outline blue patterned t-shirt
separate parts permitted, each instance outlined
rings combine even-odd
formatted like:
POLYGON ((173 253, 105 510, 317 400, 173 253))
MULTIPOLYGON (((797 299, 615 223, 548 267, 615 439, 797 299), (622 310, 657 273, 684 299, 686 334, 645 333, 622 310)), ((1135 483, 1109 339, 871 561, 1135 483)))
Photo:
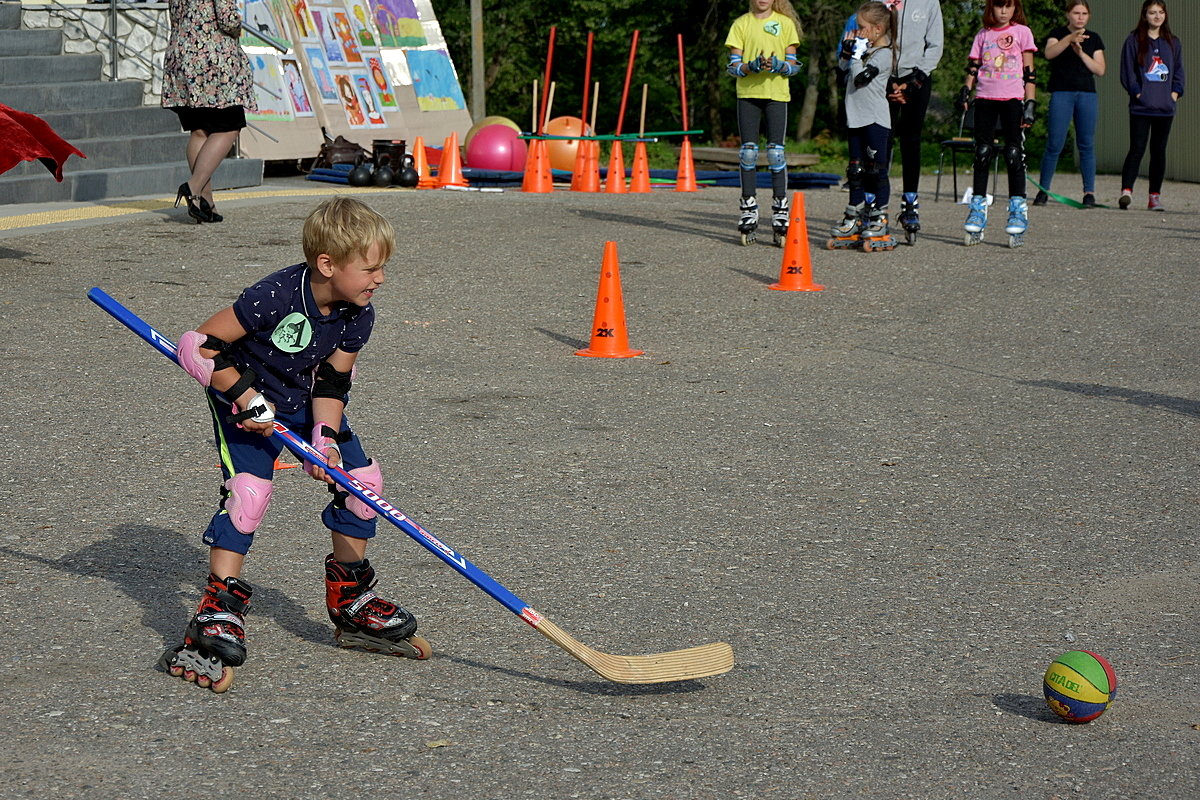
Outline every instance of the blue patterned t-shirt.
POLYGON ((359 351, 368 342, 375 316, 373 306, 360 307, 349 303, 335 305, 330 315, 322 316, 311 291, 308 264, 302 263, 274 272, 243 291, 232 307, 238 320, 248 334, 233 344, 228 355, 240 369, 252 368, 258 376, 255 386, 282 413, 295 413, 309 402, 315 368, 338 349, 351 353, 359 351))

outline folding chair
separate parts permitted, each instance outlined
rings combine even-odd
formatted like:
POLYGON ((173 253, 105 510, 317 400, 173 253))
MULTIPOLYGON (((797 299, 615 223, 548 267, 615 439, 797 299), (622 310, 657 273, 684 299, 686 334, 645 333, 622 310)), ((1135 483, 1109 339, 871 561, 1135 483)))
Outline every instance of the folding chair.
MULTIPOLYGON (((940 199, 940 187, 947 150, 951 153, 953 182, 953 196, 955 200, 959 199, 957 176, 957 156, 960 152, 969 154, 969 163, 973 164, 975 147, 973 130, 974 114, 974 104, 961 114, 958 134, 941 142, 938 174, 935 191, 935 203, 940 199)), ((992 167, 993 173, 992 195, 996 195, 1000 149, 993 132, 993 142, 996 146, 992 167)), ((997 121, 997 130, 999 130, 999 121, 997 121)))

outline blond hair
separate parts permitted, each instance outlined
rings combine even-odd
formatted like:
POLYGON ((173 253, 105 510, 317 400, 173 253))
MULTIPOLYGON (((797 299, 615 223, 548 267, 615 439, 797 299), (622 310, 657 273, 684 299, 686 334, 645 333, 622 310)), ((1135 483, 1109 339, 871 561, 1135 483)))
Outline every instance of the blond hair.
MULTIPOLYGON (((772 7, 773 11, 788 17, 794 24, 797 34, 798 39, 803 40, 804 34, 802 26, 798 16, 790 0, 773 0, 772 7)), ((755 11, 752 0, 748 4, 751 14, 755 11)))
POLYGON ((395 230, 388 220, 360 201, 346 196, 336 196, 322 202, 308 215, 303 226, 302 239, 303 251, 307 261, 311 266, 319 255, 326 254, 337 264, 343 264, 355 256, 365 256, 371 246, 378 244, 382 263, 390 259, 395 247, 395 230))

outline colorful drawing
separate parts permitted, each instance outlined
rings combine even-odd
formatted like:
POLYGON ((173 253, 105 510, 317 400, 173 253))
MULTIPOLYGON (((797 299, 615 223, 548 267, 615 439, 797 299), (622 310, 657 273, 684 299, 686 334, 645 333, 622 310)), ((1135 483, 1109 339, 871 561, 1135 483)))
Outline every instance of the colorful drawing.
POLYGON ((296 117, 309 117, 315 115, 302 75, 299 62, 295 56, 281 56, 281 63, 291 105, 296 117))
POLYGON ((446 49, 446 43, 434 10, 431 0, 414 0, 423 35, 426 40, 429 49, 446 49))
POLYGON ((352 74, 363 111, 369 126, 374 127, 386 127, 387 124, 372 90, 372 81, 365 72, 357 72, 352 74))
POLYGON ((424 111, 456 110, 465 108, 465 100, 449 54, 444 50, 408 50, 406 54, 419 107, 424 111))
POLYGON ((377 55, 367 54, 367 68, 371 77, 373 90, 381 108, 386 109, 397 109, 398 107, 394 89, 385 69, 381 57, 377 55))
POLYGON ((295 116, 287 96, 289 91, 286 86, 280 57, 275 53, 248 54, 252 68, 258 109, 256 113, 246 112, 247 119, 266 121, 293 121, 295 116))
POLYGON ((367 128, 367 120, 359 98, 355 83, 350 74, 344 71, 338 70, 333 73, 335 84, 350 128, 367 128))
POLYGON ((287 0, 290 12, 295 23, 297 32, 300 38, 307 41, 314 41, 319 39, 319 34, 313 17, 310 11, 307 0, 287 0))
POLYGON ((361 64, 363 60, 357 41, 351 26, 349 15, 344 11, 335 9, 332 13, 335 31, 340 45, 345 53, 347 62, 361 64))
POLYGON ((375 48, 380 46, 369 6, 369 0, 346 0, 346 5, 349 11, 350 21, 359 43, 362 47, 375 48))
MULTIPOLYGON (((284 36, 282 28, 275 17, 268 0, 242 0, 242 16, 246 25, 287 47, 292 45, 284 36)), ((256 47, 271 46, 268 42, 243 30, 240 40, 240 45, 256 47)))
POLYGON ((340 104, 339 96, 329 67, 326 61, 322 47, 315 45, 308 45, 304 49, 322 104, 335 105, 340 104))
POLYGON ((332 10, 319 8, 310 9, 318 36, 323 46, 326 60, 331 66, 344 65, 347 60, 338 39, 334 26, 332 10))
POLYGON ((380 34, 380 43, 382 47, 421 47, 428 43, 422 27, 417 9, 413 0, 370 0, 373 10, 373 17, 380 34))

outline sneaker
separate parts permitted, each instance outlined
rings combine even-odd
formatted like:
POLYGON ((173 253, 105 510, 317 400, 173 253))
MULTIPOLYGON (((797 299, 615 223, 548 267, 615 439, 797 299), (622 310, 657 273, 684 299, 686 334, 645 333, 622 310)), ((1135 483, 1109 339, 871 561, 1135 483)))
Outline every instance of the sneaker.
POLYGON ((1037 206, 1045 206, 1048 202, 1048 196, 1045 191, 1039 190, 1034 199, 1032 205, 1037 206))
POLYGON ((1150 193, 1148 201, 1148 210, 1153 211, 1164 212, 1165 209, 1161 202, 1160 195, 1159 193, 1150 193))
POLYGON ((1093 193, 1089 192, 1084 194, 1082 201, 1082 205, 1088 208, 1092 208, 1096 206, 1096 201, 1093 193))
POLYGON ((1132 201, 1132 189, 1123 189, 1118 203, 1120 210, 1128 209, 1132 201))

